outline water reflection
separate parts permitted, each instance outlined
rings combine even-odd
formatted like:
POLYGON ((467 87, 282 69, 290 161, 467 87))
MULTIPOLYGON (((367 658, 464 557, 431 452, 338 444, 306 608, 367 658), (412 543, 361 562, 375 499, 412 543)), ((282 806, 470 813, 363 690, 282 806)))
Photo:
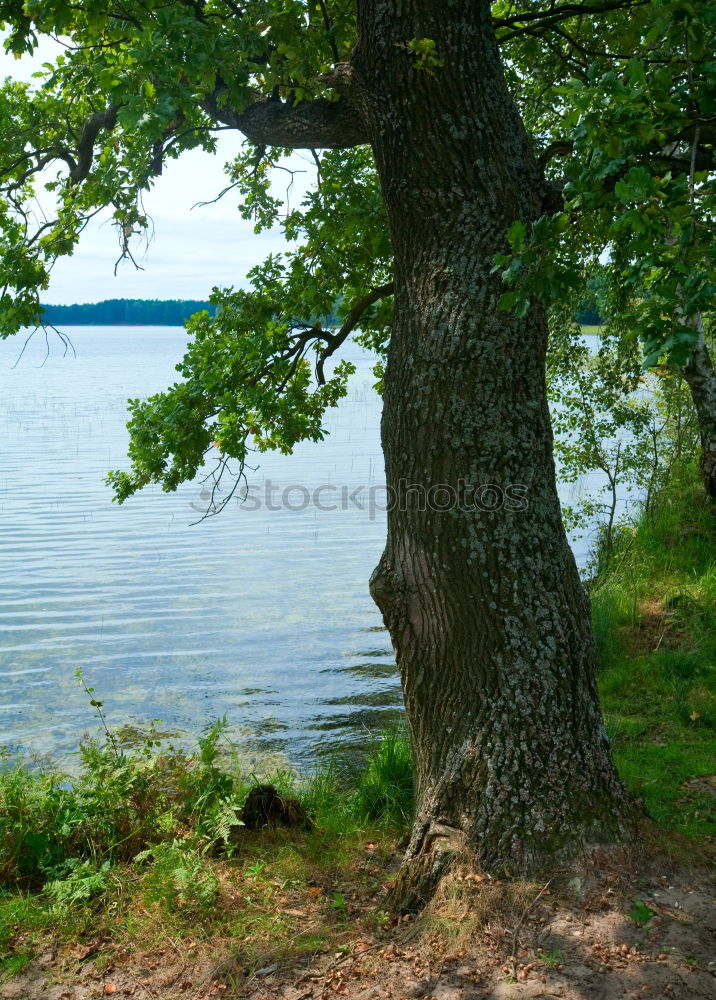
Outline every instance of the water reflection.
POLYGON ((352 749, 356 747, 367 747, 374 744, 377 733, 384 729, 393 727, 402 721, 404 717, 403 708, 381 708, 372 710, 366 709, 357 709, 349 713, 335 714, 323 720, 315 720, 313 727, 317 731, 340 736, 337 742, 318 742, 314 745, 316 753, 320 756, 331 756, 344 744, 352 749))
POLYGON ((331 672, 334 670, 338 670, 343 673, 354 674, 376 678, 384 678, 388 676, 396 676, 396 667, 394 661, 387 659, 384 661, 375 662, 371 661, 348 665, 344 665, 339 668, 330 668, 321 672, 331 672))
POLYGON ((322 703, 326 705, 362 705, 376 707, 383 707, 402 704, 402 693, 398 687, 391 687, 391 688, 340 697, 325 699, 322 703))

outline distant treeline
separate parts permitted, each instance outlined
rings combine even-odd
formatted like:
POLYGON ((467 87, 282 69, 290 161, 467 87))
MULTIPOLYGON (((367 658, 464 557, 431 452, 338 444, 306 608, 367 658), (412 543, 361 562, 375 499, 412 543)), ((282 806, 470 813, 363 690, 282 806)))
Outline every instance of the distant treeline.
POLYGON ((592 307, 583 307, 578 311, 576 319, 578 323, 583 326, 602 325, 603 321, 597 309, 592 307))
POLYGON ((162 325, 181 326, 187 318, 199 311, 205 310, 214 315, 216 307, 205 301, 183 300, 155 300, 111 299, 100 302, 66 305, 43 305, 43 320, 55 325, 162 325))
MULTIPOLYGON (((194 313, 205 310, 213 315, 217 308, 205 301, 185 300, 157 300, 111 299, 100 302, 66 305, 43 305, 44 319, 49 323, 56 325, 163 325, 180 326, 194 313)), ((583 325, 600 325, 602 321, 596 309, 584 307, 577 314, 577 321, 583 325)), ((338 322, 335 315, 327 318, 327 325, 334 325, 338 322)))

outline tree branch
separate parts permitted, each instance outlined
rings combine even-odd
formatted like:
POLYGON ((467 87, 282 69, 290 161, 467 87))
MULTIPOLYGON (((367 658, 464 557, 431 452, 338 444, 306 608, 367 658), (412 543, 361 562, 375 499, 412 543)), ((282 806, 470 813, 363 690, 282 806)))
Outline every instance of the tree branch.
POLYGON ((394 291, 394 281, 375 287, 356 303, 352 307, 339 331, 333 335, 327 334, 324 330, 323 335, 327 341, 327 347, 321 352, 316 364, 316 375, 319 385, 325 384, 324 367, 325 361, 342 345, 359 322, 366 309, 380 299, 392 295, 394 291))
POLYGON ((574 146, 573 141, 569 139, 557 140, 551 143, 541 154, 539 158, 540 166, 545 167, 555 156, 567 156, 572 154, 574 146))
POLYGON ((75 166, 70 168, 70 179, 73 184, 78 184, 87 177, 92 166, 95 142, 100 131, 113 129, 117 123, 118 106, 111 106, 104 111, 94 113, 84 123, 77 145, 78 160, 75 166))
POLYGON ((698 147, 697 143, 694 143, 686 155, 678 155, 666 150, 653 155, 652 164, 661 164, 677 174, 687 174, 691 175, 692 171, 713 171, 716 167, 716 158, 714 151, 698 147))
POLYGON ((228 106, 220 106, 221 88, 203 100, 203 109, 214 119, 239 130, 251 141, 257 144, 299 149, 324 148, 346 148, 369 143, 368 133, 358 109, 344 97, 334 102, 323 98, 294 105, 260 96, 244 112, 238 112, 228 106))
POLYGON ((327 36, 334 60, 335 64, 339 62, 339 55, 338 50, 333 33, 332 26, 325 3, 325 0, 319 0, 319 4, 321 11, 327 36))
POLYGON ((498 38, 499 42, 507 41, 525 32, 534 33, 548 30, 554 25, 562 21, 574 17, 620 10, 626 10, 647 4, 651 0, 605 0, 605 2, 592 5, 588 4, 569 3, 561 6, 549 7, 543 11, 518 13, 507 17, 493 19, 493 26, 496 30, 502 28, 514 27, 513 31, 498 38))
MULTIPOLYGON (((692 179, 694 171, 713 171, 716 167, 716 154, 713 149, 698 146, 698 126, 692 147, 683 153, 679 153, 680 143, 677 141, 659 151, 654 151, 640 158, 639 162, 656 171, 667 169, 674 174, 687 175, 692 179)), ((563 189, 567 181, 564 177, 558 180, 546 181, 543 199, 543 211, 551 213, 561 211, 564 207, 564 198, 563 189)), ((573 144, 571 140, 557 140, 549 145, 540 156, 539 161, 543 168, 556 156, 569 156, 573 151, 573 144)), ((625 164, 623 168, 612 175, 604 181, 604 188, 611 191, 618 181, 625 175, 632 164, 625 164)))

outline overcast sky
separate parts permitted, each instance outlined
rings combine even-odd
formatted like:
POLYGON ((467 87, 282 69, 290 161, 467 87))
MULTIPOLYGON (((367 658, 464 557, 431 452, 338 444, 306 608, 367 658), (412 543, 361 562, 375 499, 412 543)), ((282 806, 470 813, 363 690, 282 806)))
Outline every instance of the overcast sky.
MULTIPOLYGON (((64 304, 76 302, 92 302, 116 297, 206 299, 214 285, 241 285, 248 270, 271 252, 280 251, 285 245, 279 231, 254 235, 252 225, 239 217, 236 197, 231 193, 217 203, 192 210, 194 203, 214 197, 229 183, 222 169, 224 163, 235 156, 240 147, 241 135, 232 132, 219 134, 219 152, 213 156, 197 150, 186 153, 177 161, 170 161, 152 191, 145 195, 145 207, 154 224, 154 239, 145 255, 138 255, 137 261, 145 270, 138 271, 126 261, 121 264, 115 277, 113 272, 118 253, 117 234, 107 221, 111 213, 99 216, 85 230, 78 248, 72 257, 59 259, 53 271, 50 289, 42 296, 45 303, 64 304)), ((31 59, 16 60, 0 49, 0 77, 10 76, 25 80, 58 49, 51 42, 43 44, 39 53, 31 59)), ((285 189, 285 174, 278 173, 279 190, 285 189)))

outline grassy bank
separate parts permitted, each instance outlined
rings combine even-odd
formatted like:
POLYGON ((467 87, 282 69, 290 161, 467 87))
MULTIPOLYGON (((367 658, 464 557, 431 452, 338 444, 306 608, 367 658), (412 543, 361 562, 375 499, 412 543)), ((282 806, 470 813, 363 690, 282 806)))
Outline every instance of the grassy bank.
POLYGON ((716 835, 716 617, 716 512, 705 500, 694 468, 685 468, 675 478, 669 490, 659 496, 650 512, 643 512, 636 525, 622 528, 608 565, 602 568, 592 589, 593 616, 599 656, 602 703, 619 770, 634 794, 642 798, 650 815, 660 824, 691 836, 716 835))
MULTIPOLYGON (((409 750, 403 733, 386 734, 359 773, 348 775, 328 766, 303 782, 286 772, 267 776, 289 807, 293 826, 253 830, 244 825, 246 797, 257 778, 241 773, 219 723, 200 740, 194 754, 172 748, 151 732, 140 746, 124 750, 114 733, 81 746, 79 778, 6 761, 0 778, 0 971, 8 978, 49 947, 77 968, 90 959, 101 971, 144 954, 149 968, 166 954, 231 955, 218 974, 225 983, 286 960, 327 950, 339 955, 363 928, 378 933, 387 916, 380 911, 380 900, 397 862, 396 846, 409 824, 412 802, 409 750)), ((623 529, 591 589, 604 709, 620 772, 655 820, 688 839, 714 836, 716 692, 716 518, 702 498, 692 469, 633 527, 623 529)))
POLYGON ((237 977, 282 959, 339 947, 348 935, 350 918, 363 909, 378 926, 383 918, 377 908, 397 842, 408 823, 412 808, 412 774, 407 740, 402 732, 388 734, 375 746, 359 775, 340 774, 330 764, 300 783, 289 771, 260 776, 243 774, 218 722, 199 742, 195 754, 174 749, 152 731, 140 745, 125 751, 113 733, 80 746, 80 774, 72 778, 55 771, 32 769, 7 760, 0 781, 0 975, 12 976, 50 945, 71 948, 80 941, 80 961, 101 951, 107 962, 137 951, 158 954, 180 942, 195 954, 229 942, 237 977), (245 807, 251 788, 270 781, 286 811, 273 829, 250 829, 245 807))

